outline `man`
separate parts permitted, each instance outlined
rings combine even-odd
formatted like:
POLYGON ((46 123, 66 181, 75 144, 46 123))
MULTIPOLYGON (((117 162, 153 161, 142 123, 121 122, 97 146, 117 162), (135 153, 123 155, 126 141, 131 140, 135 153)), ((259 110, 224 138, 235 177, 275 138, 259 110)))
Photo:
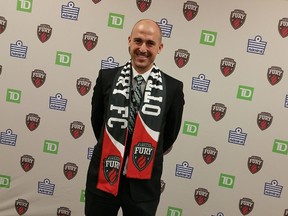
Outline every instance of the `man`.
POLYGON ((85 198, 85 216, 117 216, 120 206, 124 216, 155 216, 160 199, 161 187, 161 179, 163 164, 163 155, 169 151, 177 137, 180 128, 184 104, 183 83, 169 76, 158 69, 154 63, 155 58, 161 51, 163 47, 161 30, 155 21, 144 19, 135 24, 128 39, 129 51, 131 60, 122 67, 111 69, 100 70, 94 89, 92 100, 92 112, 91 119, 94 132, 98 142, 94 149, 93 155, 88 169, 85 198))

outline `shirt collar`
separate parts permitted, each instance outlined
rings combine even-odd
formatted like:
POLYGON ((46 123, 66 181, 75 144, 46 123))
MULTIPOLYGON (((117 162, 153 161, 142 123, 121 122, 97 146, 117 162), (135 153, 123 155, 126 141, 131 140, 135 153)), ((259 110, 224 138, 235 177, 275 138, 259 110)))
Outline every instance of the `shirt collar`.
POLYGON ((134 78, 138 75, 142 75, 142 77, 143 77, 145 82, 147 82, 149 76, 151 72, 153 67, 147 71, 141 74, 137 72, 133 66, 132 65, 133 78, 134 78))

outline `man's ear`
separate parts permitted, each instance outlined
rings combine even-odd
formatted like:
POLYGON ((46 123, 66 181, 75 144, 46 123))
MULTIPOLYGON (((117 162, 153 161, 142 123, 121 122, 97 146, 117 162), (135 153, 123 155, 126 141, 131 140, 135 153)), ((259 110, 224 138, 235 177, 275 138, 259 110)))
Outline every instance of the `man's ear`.
POLYGON ((158 54, 160 54, 161 50, 162 50, 164 45, 163 44, 162 42, 159 46, 158 50, 158 54))
POLYGON ((130 44, 131 40, 131 36, 128 36, 128 46, 130 44))

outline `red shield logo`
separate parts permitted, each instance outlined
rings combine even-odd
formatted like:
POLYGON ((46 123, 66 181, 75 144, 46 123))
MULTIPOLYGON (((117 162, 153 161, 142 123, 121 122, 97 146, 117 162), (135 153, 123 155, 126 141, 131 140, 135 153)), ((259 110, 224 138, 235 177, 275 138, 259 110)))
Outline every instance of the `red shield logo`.
POLYGON ((35 160, 32 156, 28 155, 23 155, 20 160, 20 164, 23 170, 26 172, 30 171, 33 168, 35 160))
POLYGON ((25 214, 27 211, 29 207, 29 202, 27 200, 21 199, 19 199, 15 201, 15 208, 18 214, 21 215, 25 214))
POLYGON ((78 166, 76 164, 68 162, 69 163, 64 164, 63 170, 65 177, 69 180, 70 180, 75 177, 78 171, 78 166))
POLYGON ((85 126, 82 122, 76 121, 75 121, 71 123, 70 126, 70 132, 74 139, 78 139, 84 132, 85 126))
POLYGON ((119 177, 120 167, 120 158, 117 156, 108 156, 108 157, 104 159, 104 175, 106 180, 112 185, 116 183, 119 177))
POLYGON ((204 160, 207 164, 212 164, 210 163, 214 162, 217 157, 218 151, 217 152, 216 148, 212 147, 205 147, 207 148, 203 148, 202 156, 204 160))
POLYGON ((102 0, 92 0, 96 5, 98 3, 102 0))
POLYGON ((277 85, 275 84, 279 83, 283 76, 283 72, 282 68, 276 66, 272 66, 272 67, 268 69, 267 73, 267 77, 270 84, 273 85, 277 85))
POLYGON ((221 120, 225 115, 226 113, 227 108, 226 108, 224 104, 218 103, 214 103, 216 104, 212 105, 211 110, 211 114, 214 120, 217 121, 221 120))
POLYGON ((44 83, 46 79, 46 74, 43 70, 35 69, 36 70, 32 71, 31 75, 31 79, 34 86, 37 88, 41 87, 44 83))
POLYGON ((32 113, 28 113, 30 114, 26 115, 26 125, 30 131, 33 131, 38 128, 38 127, 40 123, 40 117, 36 114, 32 113))
POLYGON ((184 3, 183 8, 183 12, 184 16, 188 22, 189 21, 190 21, 195 18, 198 13, 199 7, 199 6, 196 2, 190 1, 186 1, 188 2, 184 3))
POLYGON ((284 38, 288 36, 288 18, 284 18, 280 20, 279 21, 278 26, 278 30, 281 36, 284 38))
POLYGON ((177 66, 180 68, 184 67, 188 62, 189 61, 190 53, 187 52, 189 51, 182 49, 177 49, 179 50, 175 51, 174 58, 174 60, 177 66))
POLYGON ((150 163, 154 154, 154 148, 150 143, 140 142, 138 144, 134 146, 132 159, 134 164, 136 168, 140 171, 144 170, 150 163))
POLYGON ((144 12, 151 6, 152 0, 136 0, 136 2, 138 9, 142 12, 144 12))
POLYGON ((91 88, 91 84, 92 82, 87 78, 79 78, 76 83, 76 87, 79 94, 82 96, 86 95, 90 90, 91 88))
POLYGON ((250 158, 249 156, 248 163, 248 167, 249 171, 253 174, 257 173, 262 167, 263 163, 263 161, 260 157, 256 156, 251 156, 250 158))
POLYGON ((46 24, 42 24, 38 26, 37 31, 37 35, 39 40, 43 43, 47 41, 51 36, 52 32, 52 28, 48 25, 46 24))
POLYGON ((257 117, 257 121, 258 127, 262 130, 264 130, 268 128, 268 126, 269 128, 272 122, 273 118, 273 117, 270 113, 264 112, 260 112, 262 113, 259 113, 257 117))
POLYGON ((87 51, 90 51, 96 47, 98 41, 98 37, 95 33, 91 32, 85 32, 87 33, 83 34, 83 36, 82 40, 83 44, 87 51))
POLYGON ((222 59, 220 65, 220 69, 223 75, 226 77, 232 74, 235 69, 236 65, 236 61, 235 63, 234 59, 230 58, 225 57, 227 58, 222 59))
POLYGON ((71 216, 71 210, 69 208, 65 207, 61 207, 57 209, 57 216, 71 216))
POLYGON ((240 211, 243 215, 247 215, 248 214, 252 211, 254 206, 254 202, 251 199, 247 198, 242 198, 239 202, 239 207, 240 211))
POLYGON ((232 26, 235 30, 240 28, 244 23, 246 19, 246 14, 243 10, 239 10, 237 9, 233 11, 232 11, 230 15, 230 22, 232 26))
POLYGON ((202 188, 198 188, 197 190, 196 188, 194 195, 195 201, 196 201, 198 205, 202 205, 207 202, 207 201, 209 197, 209 193, 207 189, 202 188))
POLYGON ((0 16, 0 34, 4 32, 6 28, 7 24, 7 21, 4 17, 0 16))

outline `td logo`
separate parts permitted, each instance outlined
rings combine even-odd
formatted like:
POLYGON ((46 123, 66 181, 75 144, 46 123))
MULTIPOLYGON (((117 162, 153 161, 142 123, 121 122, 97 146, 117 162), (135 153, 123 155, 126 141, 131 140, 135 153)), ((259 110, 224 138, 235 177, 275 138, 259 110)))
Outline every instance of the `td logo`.
POLYGON ((239 85, 237 94, 237 98, 240 99, 252 101, 254 90, 254 89, 255 88, 241 85, 239 85))
POLYGON ((0 173, 0 188, 10 188, 10 180, 11 182, 10 176, 1 175, 0 173))
POLYGON ((200 43, 205 45, 214 46, 215 46, 216 42, 217 32, 210 31, 204 30, 202 30, 200 39, 200 43))
POLYGON ((32 9, 32 6, 33 0, 17 0, 17 10, 19 11, 31 13, 32 9))
POLYGON ((275 153, 283 154, 284 155, 288 155, 288 141, 286 141, 275 139, 274 142, 273 146, 273 150, 271 150, 275 153))
POLYGON ((21 100, 21 91, 13 89, 7 89, 6 96, 6 101, 9 102, 15 103, 19 104, 21 100))
POLYGON ((221 172, 219 180, 219 184, 217 185, 228 188, 232 188, 234 187, 235 177, 235 176, 230 175, 222 173, 221 172))
POLYGON ((177 208, 173 207, 168 207, 167 216, 182 216, 182 209, 177 208))
POLYGON ((81 190, 80 198, 80 202, 85 202, 85 190, 81 190))
POLYGON ((200 124, 196 123, 185 121, 184 124, 183 130, 183 134, 194 136, 197 136, 199 127, 199 125, 200 124))
POLYGON ((58 154, 59 143, 58 141, 46 140, 45 139, 44 144, 43 152, 53 154, 58 154))
POLYGON ((65 52, 57 51, 56 55, 56 59, 55 64, 65 66, 70 67, 71 63, 72 54, 70 53, 65 52))
POLYGON ((123 29, 124 21, 124 15, 113 13, 109 13, 108 26, 111 27, 116 28, 123 29))

